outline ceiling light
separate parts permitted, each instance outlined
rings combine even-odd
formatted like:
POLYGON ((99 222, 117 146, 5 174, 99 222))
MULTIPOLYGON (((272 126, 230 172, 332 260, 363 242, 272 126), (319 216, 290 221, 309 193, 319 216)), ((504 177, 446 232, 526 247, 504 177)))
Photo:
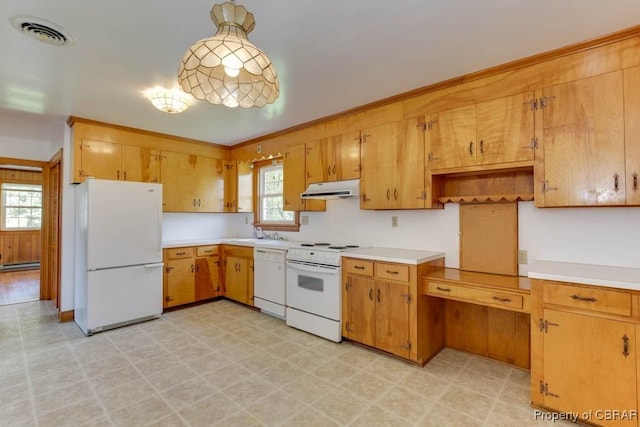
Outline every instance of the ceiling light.
POLYGON ((250 42, 246 36, 255 28, 254 16, 242 6, 236 6, 234 0, 213 6, 210 15, 218 30, 215 36, 198 41, 187 50, 180 64, 178 75, 178 81, 182 88, 196 98, 215 104, 222 104, 228 107, 260 107, 275 101, 279 95, 279 81, 274 67, 267 55, 250 42))
POLYGON ((180 113, 189 108, 191 100, 190 96, 179 89, 174 88, 170 90, 164 88, 158 87, 149 91, 146 95, 153 105, 159 110, 168 113, 180 113))

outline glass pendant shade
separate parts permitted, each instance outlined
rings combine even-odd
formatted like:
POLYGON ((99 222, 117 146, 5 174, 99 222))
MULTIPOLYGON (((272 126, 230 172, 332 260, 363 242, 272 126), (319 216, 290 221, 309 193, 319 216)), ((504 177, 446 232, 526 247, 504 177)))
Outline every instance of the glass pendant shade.
POLYGON ((214 5, 211 11, 211 19, 218 28, 215 36, 198 41, 186 51, 179 68, 178 81, 184 91, 196 98, 215 104, 222 104, 229 107, 260 107, 275 101, 279 95, 279 81, 274 67, 267 55, 248 40, 247 35, 255 26, 254 16, 243 7, 229 2, 214 5))

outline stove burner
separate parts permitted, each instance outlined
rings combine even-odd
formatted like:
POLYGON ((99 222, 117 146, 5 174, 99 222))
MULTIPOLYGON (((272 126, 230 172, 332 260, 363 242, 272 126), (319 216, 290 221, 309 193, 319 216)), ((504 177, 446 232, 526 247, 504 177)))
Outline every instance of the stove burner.
POLYGON ((313 246, 330 246, 330 243, 314 243, 313 246))
POLYGON ((358 248, 360 246, 358 245, 347 245, 344 247, 352 249, 354 248, 358 248))
POLYGON ((299 246, 306 247, 313 247, 314 245, 315 244, 305 243, 301 243, 301 245, 299 246))
POLYGON ((327 248, 337 250, 342 250, 347 249, 347 246, 330 246, 327 248))

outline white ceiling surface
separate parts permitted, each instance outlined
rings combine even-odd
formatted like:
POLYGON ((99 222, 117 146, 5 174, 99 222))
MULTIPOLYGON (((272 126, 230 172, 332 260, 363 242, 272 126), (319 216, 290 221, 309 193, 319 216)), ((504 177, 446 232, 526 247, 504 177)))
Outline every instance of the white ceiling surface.
POLYGON ((216 32, 208 14, 216 0, 163 1, 151 0, 1 0, 0 5, 0 115, 9 118, 24 113, 46 116, 45 125, 50 126, 51 115, 65 120, 69 115, 228 145, 260 136, 437 82, 630 27, 640 22, 640 0, 484 0, 340 0, 237 0, 256 16, 256 28, 248 37, 271 58, 280 76, 281 96, 275 103, 262 108, 234 109, 199 101, 184 113, 172 115, 155 110, 141 92, 157 85, 174 87, 180 58, 191 44, 216 32), (8 21, 16 15, 32 15, 57 23, 77 39, 72 47, 46 45, 17 32, 8 21))

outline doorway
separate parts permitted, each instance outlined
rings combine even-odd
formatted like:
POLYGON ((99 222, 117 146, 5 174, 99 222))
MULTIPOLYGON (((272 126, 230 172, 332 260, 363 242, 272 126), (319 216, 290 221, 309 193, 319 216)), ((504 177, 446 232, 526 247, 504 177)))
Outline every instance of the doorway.
POLYGON ((41 299, 46 300, 55 299, 58 308, 60 259, 58 239, 60 234, 61 150, 48 162, 8 158, 0 158, 0 305, 19 303, 41 299))

